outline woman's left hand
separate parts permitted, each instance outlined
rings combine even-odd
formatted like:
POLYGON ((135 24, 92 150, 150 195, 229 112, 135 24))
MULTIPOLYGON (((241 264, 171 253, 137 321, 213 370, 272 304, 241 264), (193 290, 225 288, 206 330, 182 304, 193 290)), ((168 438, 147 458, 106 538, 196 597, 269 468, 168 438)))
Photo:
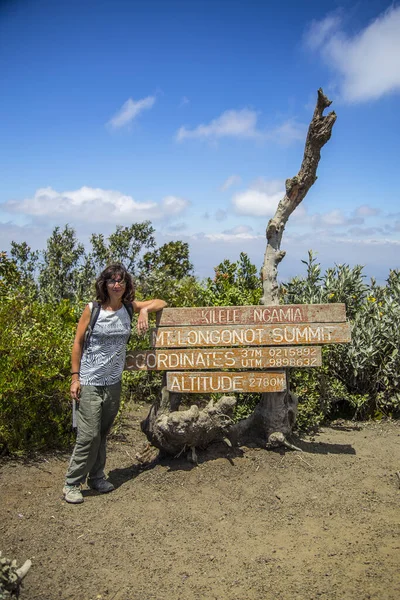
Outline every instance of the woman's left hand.
POLYGON ((147 308, 142 308, 139 313, 139 315, 137 325, 137 331, 139 335, 144 335, 147 331, 149 327, 148 322, 148 312, 147 308))

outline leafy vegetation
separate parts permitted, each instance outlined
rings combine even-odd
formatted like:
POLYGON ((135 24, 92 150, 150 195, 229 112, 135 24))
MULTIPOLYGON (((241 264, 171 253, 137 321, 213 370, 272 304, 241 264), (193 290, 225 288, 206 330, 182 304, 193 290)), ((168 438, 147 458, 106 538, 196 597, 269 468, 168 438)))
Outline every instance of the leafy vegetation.
MULTIPOLYGON (((0 449, 11 451, 23 451, 35 448, 56 447, 68 445, 71 441, 70 410, 68 395, 70 363, 68 350, 71 346, 77 322, 78 312, 68 299, 51 306, 36 299, 31 299, 23 286, 15 288, 15 279, 8 280, 2 275, 1 282, 0 323, 0 412, 2 416, 0 423, 0 449)), ((12 273, 12 268, 3 253, 1 257, 2 273, 12 273)))
MULTIPOLYGON (((215 268, 215 277, 200 281, 194 276, 187 243, 176 241, 157 247, 152 226, 147 222, 119 228, 106 240, 101 234, 93 234, 88 252, 76 239, 75 231, 67 225, 64 229, 55 228, 43 252, 34 251, 25 243, 12 243, 10 254, 0 253, 0 453, 69 446, 73 438, 69 394, 70 351, 77 321, 85 303, 93 297, 93 283, 97 273, 111 261, 122 261, 135 276, 137 298, 162 297, 172 306, 213 306, 259 304, 263 288, 258 272, 245 253, 241 253, 237 262, 225 260, 215 268)), ((300 398, 298 424, 299 428, 309 428, 327 419, 343 415, 354 418, 379 418, 400 415, 400 303, 400 272, 391 270, 385 286, 380 286, 373 280, 367 285, 360 266, 336 265, 322 273, 321 268, 310 251, 304 277, 295 277, 280 287, 281 303, 317 303, 344 302, 352 325, 352 343, 323 347, 323 367, 316 369, 291 369, 291 387, 300 398)), ((125 372, 123 378, 123 406, 130 400, 152 402, 160 390, 161 373, 125 372)), ((255 394, 239 395, 237 418, 246 417, 259 399, 255 394)), ((146 343, 133 332, 129 348, 143 348, 146 343)))
POLYGON ((400 412, 399 382, 400 378, 400 357, 398 352, 400 345, 400 272, 394 269, 390 272, 386 286, 380 286, 373 280, 367 286, 360 265, 351 269, 346 265, 338 265, 322 274, 320 266, 310 251, 308 261, 303 261, 307 267, 306 277, 293 279, 281 288, 282 302, 287 303, 318 303, 345 302, 347 315, 352 325, 352 344, 334 345, 323 347, 323 368, 297 371, 292 374, 291 383, 300 400, 299 426, 317 424, 327 418, 343 414, 356 418, 399 416, 400 412))
POLYGON ((11 560, 3 556, 0 551, 0 600, 9 600, 13 598, 18 598, 20 585, 16 560, 11 560))
POLYGON ((214 279, 208 278, 206 281, 204 301, 206 306, 238 306, 259 304, 262 293, 262 287, 261 280, 256 268, 250 261, 246 253, 241 253, 238 261, 236 262, 225 260, 215 268, 215 275, 214 279))

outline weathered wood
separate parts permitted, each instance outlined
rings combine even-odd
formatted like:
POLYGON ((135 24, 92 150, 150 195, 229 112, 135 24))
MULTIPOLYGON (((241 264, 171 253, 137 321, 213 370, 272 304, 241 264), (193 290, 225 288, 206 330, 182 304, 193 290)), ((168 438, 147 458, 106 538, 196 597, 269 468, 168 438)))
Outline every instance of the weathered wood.
MULTIPOLYGON (((163 451, 173 455, 181 455, 185 449, 192 449, 198 446, 204 447, 213 442, 229 439, 233 424, 233 414, 236 403, 235 397, 223 395, 215 404, 212 399, 205 408, 200 410, 197 405, 193 405, 187 410, 168 409, 166 405, 154 403, 148 416, 141 424, 142 430, 153 445, 163 451)), ((173 395, 164 388, 162 392, 165 397, 173 395)), ((176 396, 182 397, 177 393, 176 396)))
POLYGON ((278 391, 284 391, 286 388, 286 376, 284 371, 278 372, 267 372, 167 372, 167 389, 172 392, 183 393, 205 393, 252 392, 256 393, 278 391))
POLYGON ((292 347, 274 347, 218 349, 187 349, 138 351, 127 353, 125 370, 174 370, 197 369, 249 369, 292 367, 314 367, 321 366, 322 362, 321 348, 314 346, 309 347, 296 346, 292 347))
MULTIPOLYGON (((332 111, 324 117, 324 111, 331 103, 320 87, 314 113, 308 130, 301 167, 297 175, 285 181, 286 193, 280 201, 273 217, 269 220, 266 231, 267 242, 262 269, 263 293, 260 303, 265 306, 274 305, 279 305, 278 266, 285 255, 285 251, 281 249, 282 238, 289 217, 296 208, 302 201, 317 178, 317 169, 320 159, 322 148, 330 138, 337 115, 332 111)), ((256 424, 261 424, 268 437, 275 432, 281 432, 286 435, 291 430, 290 419, 290 414, 295 414, 289 409, 290 403, 290 393, 263 394, 262 399, 253 415, 254 419, 249 419, 250 427, 254 430, 256 424)))
POLYGON ((266 232, 267 243, 262 270, 263 286, 264 293, 261 301, 261 305, 279 304, 279 291, 277 277, 277 268, 285 253, 281 248, 281 243, 284 230, 289 217, 296 208, 302 201, 317 178, 316 172, 320 159, 322 147, 327 143, 331 136, 332 129, 336 119, 336 115, 333 111, 324 117, 323 111, 332 103, 319 88, 317 101, 313 116, 308 130, 302 163, 297 175, 286 180, 285 185, 286 191, 284 196, 280 201, 274 215, 268 223, 266 232))
POLYGON ((340 303, 327 304, 262 306, 260 305, 246 306, 210 307, 180 308, 165 308, 159 314, 157 325, 162 326, 205 325, 231 325, 287 323, 307 323, 342 322, 346 321, 345 305, 340 303))
POLYGON ((171 348, 178 347, 237 346, 283 345, 292 344, 296 345, 309 344, 321 344, 342 343, 351 341, 349 323, 316 323, 310 324, 306 323, 295 325, 288 324, 253 326, 227 326, 223 328, 216 326, 197 328, 184 327, 166 328, 161 327, 151 330, 151 342, 153 347, 167 347, 171 348))

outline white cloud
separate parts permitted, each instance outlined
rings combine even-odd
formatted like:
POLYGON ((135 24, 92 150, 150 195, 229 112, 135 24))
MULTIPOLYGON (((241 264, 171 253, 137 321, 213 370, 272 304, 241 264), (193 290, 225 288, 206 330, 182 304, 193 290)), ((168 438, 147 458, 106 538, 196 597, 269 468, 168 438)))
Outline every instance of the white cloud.
POLYGON ((309 217, 309 222, 314 228, 318 229, 326 227, 331 228, 340 227, 344 228, 351 225, 362 225, 367 217, 376 215, 380 212, 380 210, 364 205, 355 209, 352 214, 347 214, 341 210, 337 209, 324 213, 315 213, 309 217))
POLYGON ((236 175, 230 175, 224 182, 221 187, 221 191, 225 191, 229 189, 230 187, 235 186, 240 184, 242 180, 240 176, 236 175))
POLYGON ((167 215, 175 215, 179 214, 185 210, 189 204, 187 200, 182 198, 170 195, 164 198, 161 203, 163 209, 163 213, 167 215))
POLYGON ((362 237, 382 234, 383 231, 382 228, 371 227, 367 228, 357 227, 353 227, 348 230, 348 234, 351 236, 355 236, 362 237))
MULTIPOLYGON (((294 276, 305 275, 305 266, 301 263, 302 259, 307 260, 307 251, 311 248, 315 252, 323 270, 336 264, 348 264, 352 267, 357 264, 365 265, 364 274, 368 277, 372 276, 377 278, 379 282, 383 282, 388 275, 390 268, 397 268, 397 258, 400 247, 400 240, 370 236, 365 239, 344 236, 326 235, 313 231, 313 235, 300 233, 300 235, 286 232, 283 239, 282 247, 287 253, 284 260, 280 263, 278 274, 279 280, 287 280, 294 276)), ((196 274, 201 277, 211 276, 213 268, 225 259, 237 261, 241 252, 246 252, 253 263, 259 268, 262 264, 266 246, 265 234, 261 235, 251 231, 235 232, 235 228, 231 231, 187 234, 180 237, 189 243, 191 260, 194 264, 196 274)))
POLYGON ((258 128, 258 112, 248 109, 241 110, 228 110, 208 124, 202 124, 192 129, 182 126, 178 131, 176 135, 176 139, 179 143, 186 139, 191 139, 216 140, 227 137, 243 139, 270 140, 283 144, 287 144, 300 139, 303 140, 305 135, 305 127, 294 120, 289 120, 274 128, 269 130, 263 130, 258 128))
POLYGON ((232 204, 236 213, 249 216, 260 216, 271 217, 275 212, 279 202, 285 196, 285 190, 283 182, 275 180, 266 181, 262 179, 258 179, 246 190, 235 194, 232 199, 232 204))
POLYGON ((278 194, 270 196, 260 191, 250 189, 233 196, 232 203, 236 213, 251 216, 264 216, 268 217, 273 215, 276 209, 278 203, 282 195, 278 194))
POLYGON ((176 137, 178 141, 183 141, 184 139, 195 138, 205 139, 212 138, 216 139, 224 137, 256 138, 260 135, 256 128, 257 124, 257 112, 247 109, 240 110, 230 110, 226 111, 219 117, 213 120, 207 125, 202 124, 191 130, 183 126, 179 129, 176 137))
MULTIPOLYGON (((361 205, 351 212, 336 209, 321 213, 310 214, 303 202, 295 210, 290 217, 289 223, 298 229, 299 227, 326 235, 331 230, 340 227, 344 230, 350 226, 362 225, 366 218, 373 217, 380 214, 380 209, 367 205, 361 205)), ((251 183, 248 189, 243 190, 233 195, 231 201, 234 213, 251 217, 264 217, 269 218, 274 215, 280 200, 285 196, 285 186, 282 180, 267 180, 260 178, 251 183)))
POLYGON ((337 226, 346 224, 348 221, 343 213, 339 210, 334 210, 320 216, 320 222, 325 225, 330 226, 337 226))
POLYGON ((338 242, 348 243, 350 242, 364 247, 368 246, 374 247, 381 246, 385 244, 393 248, 400 247, 400 240, 396 240, 388 238, 366 238, 362 240, 354 239, 350 239, 337 237, 336 240, 338 242))
POLYGON ((233 235, 249 234, 253 231, 253 227, 243 225, 239 225, 231 229, 223 231, 222 233, 224 234, 233 235))
POLYGON ((286 121, 269 132, 264 135, 266 135, 266 139, 270 139, 280 144, 287 145, 297 141, 303 141, 305 142, 307 130, 307 126, 303 124, 299 123, 295 120, 291 119, 286 121))
POLYGON ((354 212, 355 217, 363 217, 375 216, 379 214, 380 210, 376 208, 372 207, 368 205, 364 205, 357 207, 354 212))
POLYGON ((386 94, 400 90, 400 7, 390 7, 365 28, 351 36, 345 34, 341 27, 340 18, 331 15, 319 22, 313 22, 305 38, 307 45, 315 50, 319 49, 324 60, 339 75, 341 94, 346 102, 359 102, 376 99, 386 94))
POLYGON ((218 241, 231 242, 236 242, 242 240, 248 240, 265 239, 265 236, 258 235, 251 232, 251 230, 249 231, 234 232, 208 233, 203 236, 207 241, 214 242, 218 241))
POLYGON ((158 203, 153 201, 141 202, 136 201, 130 196, 115 190, 106 190, 99 188, 91 188, 85 186, 77 190, 60 193, 50 187, 38 189, 33 197, 19 201, 8 201, 3 205, 11 212, 21 213, 39 218, 61 219, 65 222, 76 222, 119 223, 149 219, 164 219, 182 213, 189 204, 187 200, 173 196, 167 196, 158 203))
POLYGON ((340 25, 341 21, 339 15, 332 14, 319 21, 313 20, 311 23, 305 36, 305 43, 310 49, 314 50, 322 46, 331 35, 336 32, 340 25))
POLYGON ((110 120, 107 125, 114 129, 117 129, 125 126, 129 124, 144 110, 152 108, 155 102, 155 96, 149 96, 135 102, 131 97, 126 101, 115 115, 110 120))
POLYGON ((179 103, 179 107, 182 107, 190 103, 190 101, 185 95, 181 100, 180 105, 179 103))

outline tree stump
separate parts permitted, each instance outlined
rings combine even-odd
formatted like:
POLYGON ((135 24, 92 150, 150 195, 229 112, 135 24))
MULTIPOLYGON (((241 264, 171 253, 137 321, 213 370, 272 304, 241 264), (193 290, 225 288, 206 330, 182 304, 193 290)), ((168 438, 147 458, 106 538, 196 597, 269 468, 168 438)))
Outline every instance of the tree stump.
POLYGON ((167 454, 176 456, 187 450, 192 452, 194 458, 196 447, 206 448, 211 442, 223 441, 225 437, 229 440, 234 423, 232 419, 236 401, 233 396, 224 396, 216 402, 210 401, 204 409, 199 409, 197 405, 192 405, 188 410, 178 410, 180 402, 179 395, 168 391, 165 384, 165 374, 164 374, 160 400, 152 406, 147 417, 141 424, 141 428, 152 445, 167 454))

